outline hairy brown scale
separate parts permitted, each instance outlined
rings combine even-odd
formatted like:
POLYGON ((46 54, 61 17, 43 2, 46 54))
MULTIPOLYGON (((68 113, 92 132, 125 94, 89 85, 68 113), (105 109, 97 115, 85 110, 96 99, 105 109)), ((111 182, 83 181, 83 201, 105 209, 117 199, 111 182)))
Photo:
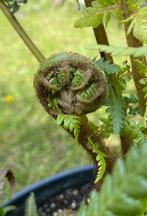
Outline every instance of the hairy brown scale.
POLYGON ((105 75, 93 61, 79 54, 75 53, 68 52, 64 52, 53 55, 44 62, 40 66, 35 76, 34 83, 37 95, 40 101, 48 113, 55 116, 60 112, 67 114, 83 115, 96 110, 102 105, 106 97, 107 93, 107 84, 105 75))

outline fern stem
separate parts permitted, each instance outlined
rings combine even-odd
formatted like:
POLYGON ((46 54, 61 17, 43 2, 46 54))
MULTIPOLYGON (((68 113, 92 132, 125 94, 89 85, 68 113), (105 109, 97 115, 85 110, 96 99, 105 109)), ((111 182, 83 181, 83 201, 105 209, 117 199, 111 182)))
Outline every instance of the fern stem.
MULTIPOLYGON (((132 67, 132 74, 133 78, 136 88, 137 93, 139 100, 141 113, 144 114, 146 106, 145 104, 146 102, 144 95, 143 88, 140 83, 140 80, 144 78, 144 75, 139 72, 137 68, 136 61, 136 60, 140 60, 143 64, 145 63, 146 65, 146 61, 144 57, 140 58, 139 57, 137 58, 130 56, 131 63, 132 67)), ((127 34, 130 22, 129 24, 128 22, 124 24, 124 28, 125 30, 127 43, 129 47, 142 47, 143 45, 140 41, 133 36, 133 32, 132 32, 129 34, 127 34)), ((124 19, 126 19, 131 16, 131 11, 129 11, 126 0, 121 0, 121 6, 123 14, 124 19)))
POLYGON ((18 34, 29 49, 36 58, 40 63, 44 61, 45 59, 45 57, 43 55, 36 46, 24 30, 13 14, 11 13, 6 5, 3 0, 1 0, 0 3, 0 8, 3 12, 4 14, 7 18, 15 30, 18 34))
MULTIPOLYGON (((109 43, 107 35, 103 24, 100 24, 99 27, 93 29, 94 33, 97 43, 98 44, 99 44, 109 45, 109 43)), ((104 52, 100 52, 100 54, 101 58, 105 58, 104 59, 111 62, 112 63, 113 63, 113 59, 111 55, 104 52)), ((90 7, 92 3, 93 0, 84 0, 85 2, 86 7, 90 7)))

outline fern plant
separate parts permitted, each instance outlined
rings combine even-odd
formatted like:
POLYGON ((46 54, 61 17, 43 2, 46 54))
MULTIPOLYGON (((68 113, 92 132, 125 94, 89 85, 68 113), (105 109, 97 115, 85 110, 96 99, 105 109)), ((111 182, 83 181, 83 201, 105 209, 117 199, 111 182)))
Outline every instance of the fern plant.
POLYGON ((80 18, 75 23, 75 27, 79 28, 88 27, 92 27, 98 44, 94 47, 100 52, 101 59, 94 58, 92 59, 85 57, 80 54, 71 52, 64 52, 55 54, 46 59, 20 25, 13 13, 15 9, 11 10, 11 3, 13 7, 17 3, 17 8, 20 6, 19 1, 0 0, 0 7, 14 28, 40 64, 34 78, 34 85, 37 97, 47 113, 53 117, 65 130, 75 138, 76 143, 82 146, 92 158, 96 172, 96 190, 101 191, 100 194, 93 193, 89 206, 84 206, 79 214, 82 215, 107 215, 111 216, 128 215, 143 215, 146 208, 146 162, 145 153, 146 155, 147 123, 147 63, 146 59, 147 53, 147 18, 147 7, 143 0, 85 0, 85 7, 80 18), (124 27, 127 45, 124 47, 118 47, 114 45, 109 45, 109 36, 106 32, 107 27, 114 16, 118 24, 124 27), (99 116, 96 124, 90 121, 88 114, 102 108, 104 116, 99 116), (110 145, 108 145, 108 140, 112 134, 118 138, 119 142, 119 151, 110 145), (126 57, 126 62, 119 63, 112 57, 116 55, 126 57), (126 91, 130 82, 134 82, 135 89, 133 93, 126 91), (135 146, 138 150, 132 150, 124 163, 123 160, 126 156, 131 145, 135 146), (103 183, 104 176, 112 173, 112 176, 107 176, 103 183), (117 157, 122 157, 116 164, 117 157), (114 172, 112 171, 115 164, 114 172))
POLYGON ((25 207, 25 216, 38 216, 37 209, 37 207, 35 199, 35 195, 32 193, 31 193, 26 202, 25 207))

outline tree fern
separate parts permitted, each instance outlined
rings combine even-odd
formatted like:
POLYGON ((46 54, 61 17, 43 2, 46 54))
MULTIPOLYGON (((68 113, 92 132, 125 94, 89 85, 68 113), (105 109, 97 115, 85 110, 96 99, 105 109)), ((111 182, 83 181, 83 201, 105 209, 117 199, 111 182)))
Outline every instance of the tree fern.
POLYGON ((100 51, 107 52, 105 53, 110 53, 114 56, 135 56, 133 57, 147 56, 147 48, 146 46, 137 48, 131 47, 124 47, 114 46, 100 45, 101 44, 97 45, 97 49, 100 51))
POLYGON ((58 114, 57 119, 57 124, 60 125, 62 124, 65 129, 68 130, 74 135, 76 143, 78 143, 78 140, 80 131, 80 127, 81 123, 80 122, 80 118, 78 116, 74 115, 67 115, 60 113, 62 114, 58 114))
POLYGON ((25 211, 25 216, 38 216, 36 202, 35 201, 35 197, 33 193, 31 193, 31 194, 27 200, 26 202, 25 211))
POLYGON ((124 136, 128 137, 128 138, 132 144, 139 145, 143 145, 143 144, 145 141, 147 137, 147 135, 146 130, 144 130, 146 126, 145 125, 143 122, 140 124, 135 121, 125 120, 123 126, 121 133, 124 136))
POLYGON ((92 148, 93 153, 96 153, 97 154, 96 159, 98 163, 98 171, 95 181, 95 183, 99 182, 104 176, 106 168, 105 154, 101 151, 99 149, 98 144, 92 142, 92 141, 89 137, 88 142, 89 144, 92 148))
POLYGON ((91 200, 87 206, 83 205, 80 210, 78 216, 122 216, 120 215, 127 216, 143 216, 145 212, 146 208, 147 190, 147 156, 146 158, 147 152, 147 141, 145 141, 143 145, 138 148, 133 147, 128 154, 126 160, 118 159, 117 163, 116 163, 111 177, 108 175, 105 179, 100 193, 93 192, 90 198, 91 200), (90 210, 91 214, 88 214, 90 210))

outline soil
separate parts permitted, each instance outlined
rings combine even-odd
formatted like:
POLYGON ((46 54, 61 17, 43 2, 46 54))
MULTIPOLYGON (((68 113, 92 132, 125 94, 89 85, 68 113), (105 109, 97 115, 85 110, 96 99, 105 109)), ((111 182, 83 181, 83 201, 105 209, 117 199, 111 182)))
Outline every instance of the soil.
POLYGON ((40 208, 39 206, 38 212, 39 216, 65 216, 69 215, 72 216, 76 215, 73 213, 76 212, 79 207, 81 202, 84 200, 86 201, 88 199, 88 195, 91 191, 93 189, 93 185, 92 184, 88 184, 80 187, 75 187, 71 189, 67 189, 63 192, 62 193, 55 196, 44 203, 43 204, 40 208), (68 212, 70 214, 65 214, 68 212))

